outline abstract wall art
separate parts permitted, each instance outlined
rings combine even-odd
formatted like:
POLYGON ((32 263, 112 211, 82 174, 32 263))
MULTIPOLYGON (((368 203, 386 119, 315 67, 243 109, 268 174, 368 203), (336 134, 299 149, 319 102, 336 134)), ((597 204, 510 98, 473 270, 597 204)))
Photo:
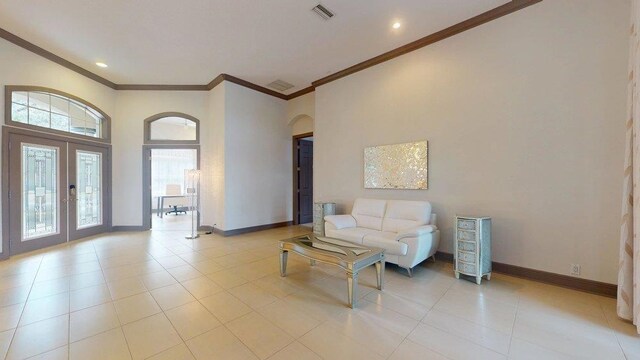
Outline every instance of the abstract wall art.
POLYGON ((364 153, 364 187, 368 189, 428 189, 428 141, 422 141, 399 144, 378 146, 365 148, 364 153))

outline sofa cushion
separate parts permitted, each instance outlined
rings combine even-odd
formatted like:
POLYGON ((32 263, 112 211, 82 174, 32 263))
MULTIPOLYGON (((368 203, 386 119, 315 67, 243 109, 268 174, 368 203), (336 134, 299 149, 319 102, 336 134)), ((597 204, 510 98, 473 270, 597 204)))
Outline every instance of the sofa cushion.
POLYGON ((368 199, 364 199, 360 198, 355 200, 352 211, 352 215, 356 220, 358 227, 371 229, 381 231, 382 227, 383 218, 385 214, 386 200, 368 199))
POLYGON ((381 248, 385 249, 385 254, 398 255, 406 255, 408 250, 408 244, 401 242, 395 240, 397 234, 392 232, 378 232, 376 233, 368 234, 364 237, 363 241, 363 245, 381 248))
POLYGON ((431 206, 429 202, 425 201, 413 201, 391 200, 387 202, 386 212, 383 219, 382 230, 386 232, 399 232, 404 229, 412 228, 423 225, 429 224, 431 216, 431 206))
POLYGON ((353 228, 346 228, 337 230, 329 229, 326 230, 326 236, 332 238, 344 240, 354 243, 359 244, 363 244, 363 239, 366 235, 379 232, 378 231, 370 229, 359 227, 353 228))

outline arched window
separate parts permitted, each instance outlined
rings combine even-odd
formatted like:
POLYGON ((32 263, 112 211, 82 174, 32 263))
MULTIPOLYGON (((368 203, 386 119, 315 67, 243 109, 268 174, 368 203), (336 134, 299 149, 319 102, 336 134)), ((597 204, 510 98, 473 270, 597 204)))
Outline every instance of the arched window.
POLYGON ((37 130, 47 129, 48 132, 59 133, 74 137, 86 137, 105 142, 110 139, 110 118, 102 111, 88 102, 69 94, 53 89, 30 86, 5 86, 6 103, 5 110, 5 119, 7 124, 15 126, 30 128, 37 130))
POLYGON ((145 144, 199 144, 199 121, 194 117, 183 113, 173 112, 167 112, 155 115, 145 119, 144 126, 144 136, 145 144))

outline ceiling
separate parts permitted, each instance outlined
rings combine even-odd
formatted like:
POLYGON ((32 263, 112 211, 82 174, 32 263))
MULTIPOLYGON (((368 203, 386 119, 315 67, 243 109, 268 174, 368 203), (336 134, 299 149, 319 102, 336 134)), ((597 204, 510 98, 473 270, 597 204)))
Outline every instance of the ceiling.
POLYGON ((263 86, 279 78, 295 86, 283 93, 288 94, 309 86, 313 81, 509 2, 505 0, 325 0, 321 3, 337 15, 325 22, 310 9, 318 4, 317 0, 84 0, 45 1, 40 0, 1 0, 0 5, 0 27, 115 83, 122 84, 206 84, 219 74, 226 73, 263 86), (395 30, 391 26, 396 20, 402 23, 401 29, 395 30), (94 64, 99 61, 109 65, 103 70, 94 64))

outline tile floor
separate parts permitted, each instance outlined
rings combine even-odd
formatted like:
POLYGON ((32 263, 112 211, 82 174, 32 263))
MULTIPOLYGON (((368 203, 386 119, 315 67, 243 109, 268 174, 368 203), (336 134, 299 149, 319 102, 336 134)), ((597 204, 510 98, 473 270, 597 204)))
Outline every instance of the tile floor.
POLYGON ((346 308, 346 283, 342 272, 337 268, 320 264, 311 268, 308 262, 292 254, 289 258, 288 276, 282 279, 278 273, 278 240, 310 231, 303 227, 289 227, 228 238, 209 235, 193 241, 183 239, 182 233, 174 231, 108 234, 16 257, 0 263, 0 357, 8 359, 296 359, 588 359, 640 359, 640 339, 632 326, 615 317, 615 300, 496 274, 481 286, 454 278, 449 264, 427 262, 409 279, 393 265, 388 266, 384 291, 375 290, 375 273, 372 268, 361 274, 357 310, 346 308))

